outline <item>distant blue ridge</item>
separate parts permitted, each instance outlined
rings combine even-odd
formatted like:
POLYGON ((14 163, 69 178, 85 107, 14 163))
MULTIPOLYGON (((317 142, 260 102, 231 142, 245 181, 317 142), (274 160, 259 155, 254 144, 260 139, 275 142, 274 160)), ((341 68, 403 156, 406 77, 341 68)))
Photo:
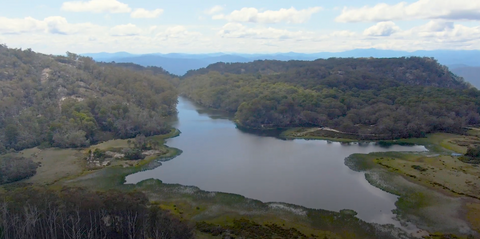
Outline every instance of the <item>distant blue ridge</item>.
POLYGON ((452 72, 462 77, 476 87, 480 88, 480 50, 447 50, 417 51, 413 52, 389 50, 371 49, 355 49, 343 52, 299 53, 292 52, 284 53, 258 54, 226 53, 211 53, 201 54, 173 53, 163 54, 159 53, 141 54, 134 54, 126 52, 108 53, 104 52, 98 53, 86 53, 80 55, 91 57, 96 61, 124 63, 133 63, 145 66, 155 66, 160 67, 173 74, 180 76, 184 75, 188 71, 206 67, 211 64, 219 62, 232 63, 243 63, 258 60, 279 60, 283 61, 296 60, 313 60, 321 58, 342 57, 352 57, 356 58, 361 57, 371 57, 380 58, 418 56, 423 57, 433 57, 440 63, 449 67, 452 72))

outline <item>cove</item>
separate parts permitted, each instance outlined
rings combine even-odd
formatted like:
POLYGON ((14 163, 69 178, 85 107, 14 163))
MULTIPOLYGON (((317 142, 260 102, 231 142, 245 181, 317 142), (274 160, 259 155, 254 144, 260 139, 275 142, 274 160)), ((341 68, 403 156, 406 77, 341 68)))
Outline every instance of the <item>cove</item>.
POLYGON ((354 172, 344 165, 344 159, 353 153, 363 153, 393 151, 427 151, 423 146, 398 146, 383 147, 370 143, 362 143, 344 144, 319 140, 287 140, 248 133, 239 130, 229 118, 218 113, 212 113, 184 98, 180 97, 178 107, 178 120, 172 124, 182 132, 180 136, 167 141, 168 146, 180 149, 184 152, 172 160, 155 169, 141 172, 127 176, 126 183, 133 184, 152 178, 161 180, 163 183, 196 186, 203 190, 238 194, 265 202, 285 202, 310 208, 338 211, 342 209, 352 209, 358 212, 358 217, 368 222, 399 225, 392 211, 395 207, 397 196, 385 192, 371 185, 366 181, 364 173, 354 172))

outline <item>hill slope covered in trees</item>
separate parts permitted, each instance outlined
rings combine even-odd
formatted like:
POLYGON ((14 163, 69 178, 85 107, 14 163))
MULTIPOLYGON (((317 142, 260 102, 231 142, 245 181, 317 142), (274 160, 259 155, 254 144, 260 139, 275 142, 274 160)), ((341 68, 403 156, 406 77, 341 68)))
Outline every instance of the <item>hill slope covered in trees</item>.
POLYGON ((480 92, 431 58, 403 58, 378 59, 370 58, 332 58, 327 60, 305 61, 258 61, 251 63, 236 63, 232 64, 218 63, 196 71, 190 71, 181 82, 180 91, 186 96, 203 105, 213 108, 236 112, 237 123, 242 126, 259 129, 310 126, 330 127, 368 139, 372 136, 388 139, 403 137, 419 137, 431 132, 461 132, 464 126, 479 123, 480 92))
POLYGON ((37 146, 41 144, 58 147, 82 147, 105 139, 134 137, 138 134, 151 135, 167 132, 165 117, 176 113, 177 91, 170 81, 171 76, 159 68, 154 69, 112 64, 97 64, 91 58, 83 57, 70 53, 65 56, 53 56, 36 53, 30 50, 10 49, 1 44, 0 49, 0 152, 10 149, 22 149, 37 146))

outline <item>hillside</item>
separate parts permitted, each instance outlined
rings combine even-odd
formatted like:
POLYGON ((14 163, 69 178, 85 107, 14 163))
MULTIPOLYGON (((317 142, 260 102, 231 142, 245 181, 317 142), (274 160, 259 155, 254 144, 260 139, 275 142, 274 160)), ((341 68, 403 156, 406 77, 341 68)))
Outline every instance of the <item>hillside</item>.
POLYGON ((258 60, 272 60, 287 61, 296 60, 309 61, 318 59, 360 57, 388 58, 399 57, 410 57, 414 56, 421 57, 433 57, 440 63, 447 66, 462 65, 479 66, 480 58, 480 51, 476 50, 448 50, 416 51, 412 52, 374 49, 355 49, 342 52, 297 53, 293 52, 284 53, 262 54, 219 53, 197 54, 176 53, 162 54, 158 53, 144 54, 137 55, 125 52, 109 53, 87 53, 82 55, 90 57, 97 61, 106 62, 113 62, 133 63, 145 66, 156 66, 161 67, 173 74, 181 76, 185 74, 190 70, 194 70, 206 67, 217 62, 232 63, 241 63, 252 62, 258 60))
POLYGON ((431 132, 461 132, 464 126, 480 122, 478 111, 480 104, 480 92, 431 58, 412 57, 383 59, 367 58, 332 58, 327 60, 305 61, 258 61, 251 63, 218 63, 196 71, 190 71, 180 84, 181 93, 199 103, 208 107, 236 112, 236 119, 239 125, 249 128, 265 129, 270 128, 286 128, 300 126, 330 127, 351 134, 355 134, 364 139, 372 138, 392 139, 392 138, 421 136, 431 132))
POLYGON ((313 61, 272 61, 268 60, 262 61, 256 61, 249 63, 218 63, 210 65, 208 67, 188 72, 185 77, 204 74, 213 71, 223 74, 227 73, 232 74, 257 74, 268 75, 282 73, 287 73, 283 77, 283 81, 290 81, 292 77, 298 78, 299 70, 307 74, 302 77, 316 77, 320 79, 326 79, 335 78, 335 75, 347 78, 355 77, 361 74, 376 78, 379 80, 387 80, 390 84, 403 83, 413 85, 436 86, 442 87, 467 88, 468 86, 458 77, 449 72, 447 67, 440 65, 432 58, 426 58, 413 57, 409 58, 331 58, 326 60, 320 59, 313 61))
POLYGON ((97 60, 106 62, 113 61, 120 63, 132 63, 144 66, 152 66, 161 67, 176 75, 182 76, 188 71, 192 69, 198 69, 209 65, 218 62, 248 62, 249 59, 238 56, 229 55, 215 56, 206 55, 203 57, 187 56, 167 54, 169 55, 161 55, 149 54, 147 55, 136 56, 122 57, 117 57, 109 59, 100 58, 97 60))
POLYGON ((17 150, 36 146, 73 147, 87 146, 93 143, 113 138, 121 138, 134 137, 138 134, 153 135, 168 131, 164 118, 176 113, 177 93, 170 81, 171 77, 161 69, 147 69, 140 67, 130 71, 126 65, 106 64, 97 64, 91 58, 83 57, 70 53, 66 56, 53 56, 36 53, 30 50, 10 49, 5 46, 0 46, 0 152, 10 149, 17 150))

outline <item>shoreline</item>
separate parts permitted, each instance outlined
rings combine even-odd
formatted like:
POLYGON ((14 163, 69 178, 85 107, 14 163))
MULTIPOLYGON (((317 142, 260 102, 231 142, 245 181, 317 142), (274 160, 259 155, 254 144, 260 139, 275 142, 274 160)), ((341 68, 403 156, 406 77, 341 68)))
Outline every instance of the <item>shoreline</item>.
MULTIPOLYGON (((429 135, 427 139, 418 140, 421 144, 430 148, 430 153, 423 154, 404 152, 390 152, 363 154, 354 154, 345 159, 345 164, 352 170, 365 173, 365 177, 370 184, 382 190, 399 196, 396 206, 397 218, 401 221, 410 221, 422 229, 432 229, 439 232, 450 233, 454 232, 458 235, 478 235, 480 227, 480 194, 476 188, 480 186, 480 170, 474 165, 461 162, 457 157, 451 156, 451 152, 464 152, 465 148, 455 146, 453 142, 462 142, 462 140, 471 140, 470 136, 439 134, 429 135)), ((408 142, 415 141, 409 138, 408 142)))
MULTIPOLYGON (((246 215, 256 223, 273 223, 288 228, 294 228, 307 235, 314 235, 320 238, 326 237, 331 238, 349 238, 349 235, 358 235, 354 238, 394 238, 393 233, 409 238, 408 233, 389 224, 383 225, 366 222, 356 217, 354 212, 343 210, 339 212, 317 209, 313 209, 281 202, 263 202, 245 197, 238 194, 205 191, 193 186, 187 186, 176 184, 164 184, 160 180, 148 179, 135 184, 125 184, 125 177, 138 172, 155 168, 162 165, 154 163, 155 159, 145 159, 136 166, 124 168, 117 165, 108 167, 66 182, 70 186, 76 186, 92 188, 99 190, 115 189, 124 191, 139 190, 147 194, 150 201, 158 202, 161 208, 168 210, 175 215, 184 220, 190 220, 194 222, 205 222, 224 227, 229 226, 233 220, 242 220, 246 215)), ((170 148, 176 151, 169 159, 178 156, 181 150, 170 148)))
MULTIPOLYGON (((96 190, 103 190, 116 189, 124 191, 140 190, 146 193, 151 201, 161 201, 161 206, 170 211, 181 218, 196 221, 204 221, 221 225, 226 225, 230 223, 232 218, 242 219, 246 208, 249 213, 254 215, 255 220, 267 222, 277 221, 276 217, 281 216, 290 219, 281 223, 298 228, 303 228, 302 232, 310 232, 314 228, 318 235, 326 235, 325 228, 311 225, 307 226, 306 221, 318 220, 326 215, 337 217, 343 213, 323 210, 309 209, 304 207, 279 203, 255 203, 256 207, 245 206, 256 200, 249 199, 239 195, 224 193, 203 191, 195 187, 172 184, 164 184, 158 180, 149 179, 135 184, 125 184, 125 179, 128 175, 160 166, 163 160, 173 159, 180 154, 181 150, 165 146, 165 139, 176 137, 181 133, 177 129, 173 129, 169 134, 156 136, 162 143, 163 147, 168 148, 168 153, 159 157, 148 157, 137 162, 136 166, 126 167, 119 165, 109 166, 98 170, 84 171, 80 174, 61 179, 53 183, 51 187, 74 186, 87 187, 96 190), (279 204, 273 213, 272 209, 264 210, 272 204, 279 204), (211 211, 219 206, 223 209, 215 212, 211 211), (298 215, 298 210, 305 212, 304 216, 298 215), (224 213, 231 216, 224 218, 224 213), (318 228, 324 228, 319 233, 318 228), (316 214, 312 218, 310 214, 316 214), (303 221, 299 225, 298 221, 303 221)), ((409 216, 410 211, 402 212, 403 208, 416 209, 410 204, 405 205, 405 199, 409 199, 409 195, 404 195, 402 201, 399 199, 396 204, 397 217, 403 217, 399 222, 412 220, 409 216)), ((434 144, 454 135, 447 136, 422 139, 406 139, 401 142, 419 141, 423 146, 427 142, 434 144)), ((365 177, 370 184, 383 190, 385 189, 376 185, 372 179, 374 179, 370 171, 366 171, 365 177)), ((353 218, 361 225, 373 225, 350 215, 351 217, 341 219, 349 221, 353 218)), ((395 230, 387 225, 378 225, 385 230, 395 230)), ((113 143, 119 143, 115 142, 105 142, 103 146, 108 148, 113 143)), ((385 175, 394 176, 395 172, 387 171, 385 175)), ((422 227, 433 233, 437 232, 428 227, 422 227)), ((372 161, 370 165, 384 167, 372 161)), ((401 193, 395 193, 391 191, 386 191, 403 197, 401 193)), ((438 230, 444 233, 452 232, 450 230, 438 230)), ((474 204, 470 208, 475 208, 480 205, 474 204)), ((328 220, 322 219, 322 223, 327 223, 328 220)), ((462 218, 469 216, 465 213, 462 218)), ((470 217, 476 218, 475 214, 470 217)), ((466 204, 461 205, 466 208, 466 204)), ((335 223, 345 223, 339 221, 335 223)), ((330 225, 336 227, 340 225, 330 225)), ((417 183, 409 181, 413 184, 417 183)))

